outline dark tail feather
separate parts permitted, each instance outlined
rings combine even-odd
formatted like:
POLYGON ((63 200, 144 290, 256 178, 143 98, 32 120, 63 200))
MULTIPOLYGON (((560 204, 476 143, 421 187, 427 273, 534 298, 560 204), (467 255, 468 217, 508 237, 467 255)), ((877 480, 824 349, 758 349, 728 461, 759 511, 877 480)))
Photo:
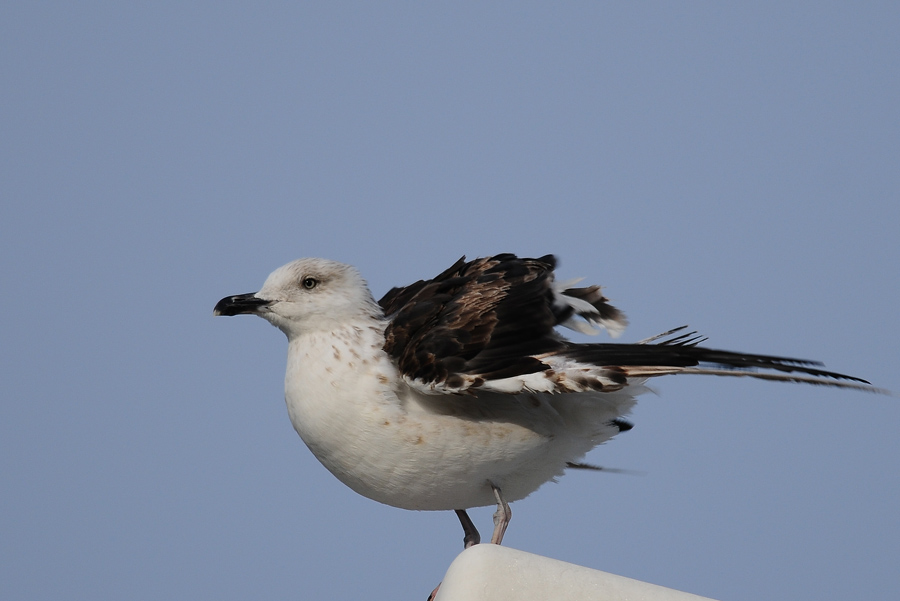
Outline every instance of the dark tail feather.
POLYGON ((743 376, 769 380, 788 381, 849 388, 887 394, 891 393, 872 386, 870 382, 861 378, 823 369, 821 362, 792 358, 726 351, 695 346, 704 339, 693 332, 681 333, 674 337, 655 344, 647 343, 681 331, 683 327, 635 344, 572 344, 562 354, 576 361, 619 370, 627 377, 650 377, 669 374, 686 373, 706 375, 743 376))

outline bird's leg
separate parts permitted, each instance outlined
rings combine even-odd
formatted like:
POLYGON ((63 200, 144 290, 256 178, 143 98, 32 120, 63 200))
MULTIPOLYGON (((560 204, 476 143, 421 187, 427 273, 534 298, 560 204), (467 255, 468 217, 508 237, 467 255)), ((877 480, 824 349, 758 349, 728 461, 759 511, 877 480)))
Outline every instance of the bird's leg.
POLYGON ((511 519, 512 513, 508 504, 502 496, 501 489, 489 481, 491 487, 497 502, 497 509, 493 516, 493 520, 495 526, 490 543, 500 545, 508 525, 511 519))
MULTIPOLYGON (((467 549, 480 543, 480 535, 477 529, 465 510, 455 510, 457 517, 458 517, 464 531, 464 548, 467 549)), ((441 585, 440 583, 431 593, 428 598, 428 601, 433 601, 441 585)))
POLYGON ((464 548, 467 549, 472 546, 479 544, 481 539, 479 533, 471 520, 465 510, 455 510, 464 531, 464 548))

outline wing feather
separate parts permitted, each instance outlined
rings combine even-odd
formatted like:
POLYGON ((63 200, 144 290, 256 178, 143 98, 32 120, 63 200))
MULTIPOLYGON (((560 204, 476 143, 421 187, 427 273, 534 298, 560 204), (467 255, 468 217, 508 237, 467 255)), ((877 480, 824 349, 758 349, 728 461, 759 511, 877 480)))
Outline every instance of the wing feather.
POLYGON ((553 328, 559 321, 554 311, 553 271, 556 260, 550 255, 536 259, 521 259, 510 253, 466 262, 464 257, 434 279, 391 290, 380 302, 389 321, 386 333, 385 349, 396 362, 405 379, 429 390, 459 391, 487 380, 507 378, 544 370, 547 366, 534 356, 560 348, 553 328))
POLYGON ((600 325, 615 335, 626 323, 624 315, 609 304, 598 286, 571 288, 575 282, 555 283, 553 272, 557 260, 551 255, 533 259, 504 254, 468 261, 463 257, 435 278, 391 290, 379 301, 387 318, 385 350, 395 362, 404 380, 421 391, 437 394, 472 392, 479 389, 505 393, 614 391, 649 377, 680 373, 739 376, 880 391, 861 378, 826 370, 819 363, 800 359, 717 350, 699 346, 706 339, 681 327, 634 344, 599 343, 577 344, 567 341, 554 330, 559 324, 581 330, 600 325))

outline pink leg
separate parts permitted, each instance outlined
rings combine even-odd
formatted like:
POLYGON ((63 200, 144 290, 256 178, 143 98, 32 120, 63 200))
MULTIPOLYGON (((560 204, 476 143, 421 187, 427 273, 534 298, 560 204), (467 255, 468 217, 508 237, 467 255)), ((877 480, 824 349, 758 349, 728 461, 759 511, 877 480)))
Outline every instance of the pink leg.
POLYGON ((500 545, 504 536, 506 530, 511 519, 512 513, 509 505, 503 498, 500 488, 490 482, 492 490, 497 501, 497 509, 493 516, 493 520, 495 526, 491 540, 492 544, 500 545))

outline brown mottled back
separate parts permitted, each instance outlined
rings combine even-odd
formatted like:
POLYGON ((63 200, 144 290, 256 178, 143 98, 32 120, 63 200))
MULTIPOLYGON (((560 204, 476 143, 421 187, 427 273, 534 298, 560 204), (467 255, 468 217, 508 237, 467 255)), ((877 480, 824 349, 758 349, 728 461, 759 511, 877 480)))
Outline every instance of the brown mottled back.
POLYGON ((476 374, 487 379, 497 379, 545 370, 547 366, 531 356, 558 348, 559 342, 552 329, 560 322, 553 309, 552 274, 556 262, 552 254, 536 259, 519 258, 510 253, 466 262, 464 257, 434 279, 391 290, 379 302, 391 322, 387 329, 385 349, 395 360, 405 377, 426 382, 454 387, 453 374, 476 374))

